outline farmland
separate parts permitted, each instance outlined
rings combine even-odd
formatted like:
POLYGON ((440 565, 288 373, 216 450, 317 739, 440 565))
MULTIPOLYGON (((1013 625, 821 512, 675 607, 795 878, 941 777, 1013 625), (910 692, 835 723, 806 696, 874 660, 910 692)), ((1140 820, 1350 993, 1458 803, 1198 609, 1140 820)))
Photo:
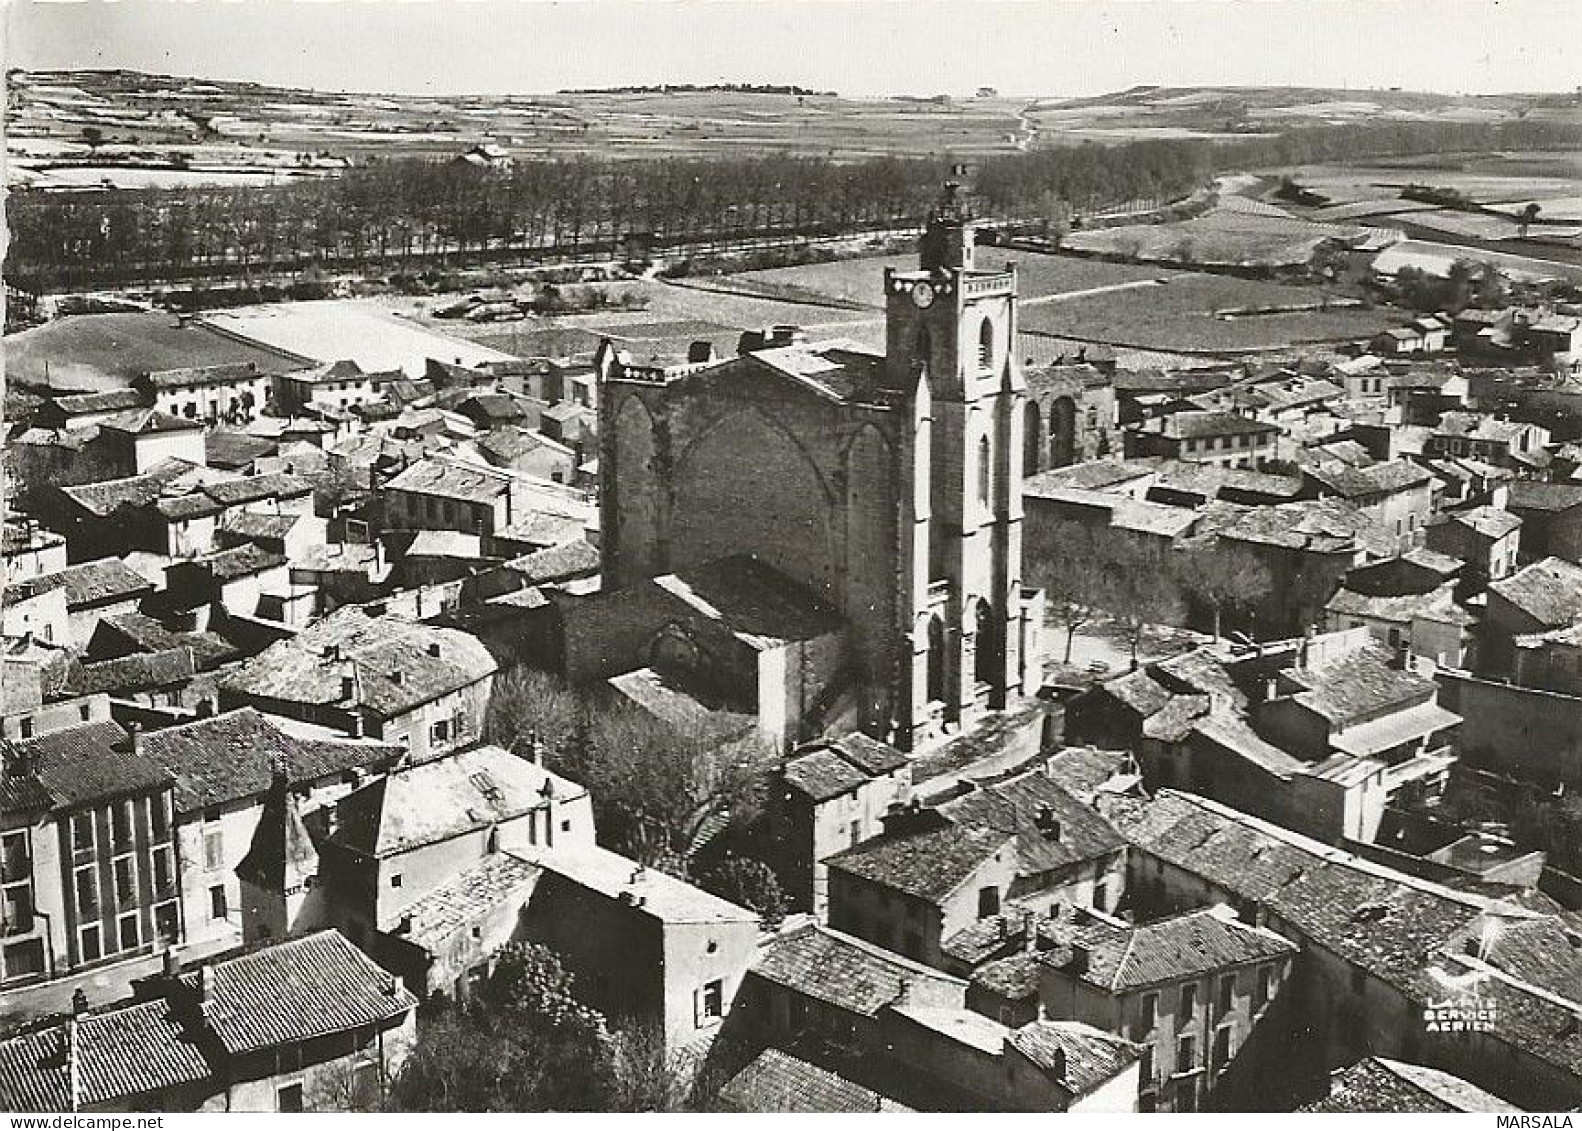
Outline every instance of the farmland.
POLYGON ((1062 245, 1071 250, 1143 261, 1193 266, 1243 268, 1289 268, 1305 266, 1321 243, 1328 239, 1360 236, 1356 227, 1309 222, 1286 215, 1249 212, 1219 206, 1204 216, 1172 223, 1127 226, 1074 233, 1062 245))
MULTIPOLYGON (((1303 342, 1329 342, 1365 338, 1392 323, 1392 312, 1333 304, 1338 296, 1321 288, 1067 257, 979 248, 980 262, 993 267, 1006 258, 1016 262, 1023 299, 1020 318, 1025 337, 1070 339, 1073 353, 1081 342, 1101 343, 1125 349, 1176 354, 1278 351, 1303 342), (1297 306, 1320 308, 1286 313, 1226 316, 1226 311, 1297 306)), ((875 341, 880 305, 876 282, 885 266, 912 265, 911 257, 873 257, 710 278, 703 285, 742 292, 734 295, 669 285, 647 292, 655 309, 672 316, 691 308, 696 316, 731 322, 727 313, 763 316, 742 326, 781 321, 810 325, 821 332, 875 341), (768 300, 777 292, 868 304, 873 314, 768 300)), ((1028 353, 1048 354, 1041 346, 1028 353)))

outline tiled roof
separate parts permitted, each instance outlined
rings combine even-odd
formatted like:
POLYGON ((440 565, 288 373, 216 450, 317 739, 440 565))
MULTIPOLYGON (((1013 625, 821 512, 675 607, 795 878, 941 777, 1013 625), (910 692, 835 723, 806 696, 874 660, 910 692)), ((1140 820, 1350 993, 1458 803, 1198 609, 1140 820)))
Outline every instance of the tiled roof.
POLYGON ((1043 771, 1033 771, 990 786, 983 786, 940 806, 942 812, 959 825, 988 827, 1017 833, 1021 871, 1030 873, 1048 871, 1111 854, 1123 846, 1124 840, 1105 819, 1092 808, 1079 802, 1043 771), (1051 819, 1058 823, 1045 833, 1041 823, 1051 819))
POLYGON ((78 1094, 73 1105, 68 1028, 60 1024, 0 1043, 0 1109, 11 1111, 68 1111, 83 1106, 120 1104, 167 1089, 195 1083, 209 1077, 210 1067, 164 1000, 155 1000, 87 1015, 78 1021, 76 1036, 78 1094))
POLYGON ((1371 640, 1360 648, 1340 655, 1319 666, 1287 669, 1282 675, 1305 689, 1294 694, 1297 701, 1335 724, 1342 725, 1394 704, 1405 704, 1436 692, 1436 683, 1410 671, 1393 666, 1391 654, 1385 646, 1371 640))
POLYGON ((507 565, 514 571, 523 575, 529 585, 540 585, 573 577, 586 576, 597 572, 600 565, 599 550, 583 539, 574 540, 513 559, 507 565))
POLYGON ((757 923, 757 914, 665 872, 643 866, 629 858, 590 843, 534 853, 526 848, 518 852, 549 873, 582 889, 630 906, 635 912, 671 924, 694 923, 757 923))
POLYGON ((827 740, 799 749, 785 765, 784 775, 786 782, 818 803, 854 790, 878 775, 891 772, 906 764, 905 756, 886 744, 856 732, 839 739, 827 740))
MULTIPOLYGON (((325 930, 213 963, 208 1021, 226 1052, 232 1056, 387 1022, 413 1008, 417 1002, 399 981, 381 969, 336 930, 325 930)), ((194 988, 200 979, 193 975, 185 979, 194 988)))
POLYGON ((510 481, 499 473, 486 468, 470 467, 453 462, 424 459, 412 464, 386 484, 386 490, 409 492, 469 502, 490 504, 510 490, 510 481))
MULTIPOLYGON (((1521 975, 1503 971, 1497 948, 1488 950, 1483 961, 1464 956, 1468 945, 1485 938, 1485 923, 1555 918, 1514 904, 1402 874, 1205 799, 1163 789, 1151 802, 1117 799, 1106 807, 1111 817, 1139 849, 1186 870, 1246 902, 1263 906, 1278 923, 1393 988, 1421 1007, 1444 999, 1448 982, 1481 971, 1480 995, 1492 1000, 1496 1020, 1486 1037, 1518 1048, 1573 1075, 1582 1074, 1582 1035, 1575 1030, 1574 1017, 1580 1008, 1574 987, 1563 994, 1522 981, 1521 975)), ((1511 965, 1531 977, 1542 976, 1517 959, 1511 965)))
POLYGON ((456 933, 507 902, 519 899, 524 906, 543 871, 538 864, 508 852, 492 854, 405 907, 401 913, 403 919, 410 915, 410 922, 401 934, 403 939, 432 953, 440 953, 456 933))
POLYGON ((1294 956, 1298 947, 1271 930, 1249 926, 1215 909, 1200 910, 1136 926, 1082 909, 1069 909, 1058 919, 1039 923, 1040 934, 1055 940, 1055 948, 1040 955, 1045 965, 1064 969, 1068 975, 1111 993, 1123 993, 1232 969, 1247 964, 1294 956), (1076 959, 1077 948, 1081 948, 1084 957, 1076 959))
POLYGON ((242 362, 207 366, 161 370, 148 373, 147 379, 156 388, 182 388, 230 384, 256 380, 261 376, 255 363, 242 362))
POLYGON ((42 593, 59 589, 64 591, 68 607, 83 607, 101 603, 138 598, 153 592, 155 586, 116 558, 105 558, 78 564, 22 581, 8 588, 15 599, 27 599, 42 593))
POLYGON ((482 746, 396 769, 340 799, 336 806, 336 828, 328 840, 365 857, 387 857, 509 820, 548 805, 550 795, 562 800, 586 793, 582 787, 495 746, 482 746))
POLYGON ((284 539, 304 516, 293 513, 268 513, 233 509, 226 512, 220 523, 220 529, 246 539, 266 539, 277 541, 284 539))
POLYGON ((1037 997, 1042 963, 1038 954, 1023 951, 986 962, 972 972, 971 982, 1005 999, 1017 1001, 1037 997))
POLYGON ((1281 431, 1275 425, 1230 413, 1210 411, 1182 411, 1158 419, 1157 425, 1152 422, 1143 430, 1157 433, 1172 439, 1195 439, 1246 434, 1267 434, 1281 431))
POLYGON ((1140 1057, 1140 1049, 1126 1040, 1077 1021, 1036 1021, 1010 1033, 1009 1043, 1036 1065, 1047 1072, 1059 1072, 1059 1080, 1076 1096, 1082 1096, 1119 1075, 1140 1057))
POLYGON ((907 989, 926 982, 964 996, 965 982, 855 938, 813 923, 779 935, 764 945, 751 969, 756 976, 848 1011, 872 1017, 884 1007, 898 1001, 907 989))
POLYGON ((840 630, 842 622, 837 612, 813 595, 808 589, 754 558, 738 555, 719 559, 654 579, 654 583, 704 616, 717 621, 740 640, 754 647, 767 647, 786 640, 805 640, 840 630))
POLYGON ((172 781, 169 773, 155 761, 134 750, 125 730, 109 719, 68 728, 15 743, 35 759, 35 774, 60 808, 69 808, 119 796, 162 789, 172 781))
POLYGON ((869 840, 826 859, 829 869, 841 871, 932 903, 941 902, 971 878, 987 860, 1004 851, 1013 850, 1014 833, 976 825, 962 826, 945 821, 929 831, 889 834, 869 840))
POLYGON ((189 682, 195 674, 193 656, 187 648, 179 647, 145 653, 137 653, 120 658, 74 666, 68 678, 67 690, 70 695, 83 696, 98 693, 118 694, 163 689, 189 682))
POLYGON ((1303 1112, 1337 1114, 1452 1113, 1514 1113, 1522 1110, 1460 1078, 1439 1070, 1378 1057, 1368 1057, 1335 1074, 1328 1098, 1305 1106, 1303 1112))
POLYGON ((1506 510, 1487 505, 1482 505, 1468 510, 1451 512, 1444 517, 1446 521, 1462 525, 1486 538, 1498 539, 1521 528, 1522 520, 1516 515, 1506 510))
POLYGON ((1045 772, 1076 799, 1089 803, 1110 782, 1119 779, 1132 779, 1139 772, 1135 760, 1129 752, 1088 746, 1074 746, 1065 748, 1050 756, 1045 763, 1045 772))
POLYGON ((95 632, 96 638, 102 632, 121 637, 142 652, 160 652, 175 648, 184 648, 191 651, 195 665, 201 670, 207 670, 236 658, 240 653, 238 648, 223 637, 213 632, 179 632, 170 630, 153 618, 141 613, 130 613, 101 618, 95 632))
POLYGON ((1338 461, 1325 462, 1305 468, 1305 474, 1344 498, 1356 498, 1397 492, 1429 484, 1433 477, 1428 471, 1407 460, 1399 459, 1363 467, 1352 467, 1338 461))
POLYGON ((1393 536, 1364 511, 1344 499, 1332 497, 1250 508, 1222 502, 1211 503, 1200 512, 1199 536, 1210 536, 1327 554, 1353 554, 1363 550, 1377 557, 1393 556, 1397 547, 1393 536))
POLYGON ((1582 566, 1557 557, 1550 557, 1529 565, 1512 576, 1490 582, 1490 590, 1547 628, 1562 627, 1582 614, 1582 566))
POLYGON ((1211 712, 1195 722, 1192 730, 1207 740, 1244 759, 1273 775, 1287 779, 1305 768, 1305 763, 1261 738, 1240 714, 1229 712, 1211 712))
POLYGON ((130 411, 102 421, 100 425, 102 429, 133 434, 152 434, 202 430, 203 425, 195 420, 189 420, 152 408, 142 408, 130 411))
POLYGON ((343 698, 342 678, 349 665, 355 671, 354 704, 389 719, 446 694, 475 684, 495 673, 496 661, 476 638, 464 632, 409 622, 388 616, 372 618, 358 607, 341 609, 292 638, 277 642, 221 680, 222 689, 261 699, 313 705, 352 704, 343 698))
POLYGON ((721 701, 712 688, 704 688, 699 681, 680 673, 662 672, 650 667, 644 667, 608 678, 607 685, 616 693, 636 707, 682 733, 690 733, 711 741, 732 739, 742 736, 756 725, 756 718, 741 704, 721 701))
POLYGON ((902 1112, 911 1109, 853 1081, 776 1048, 767 1048, 719 1089, 716 1102, 720 1108, 745 1114, 770 1113, 859 1113, 882 1111, 902 1112))
POLYGON ((785 764, 783 775, 788 784, 815 802, 823 802, 854 791, 871 780, 870 776, 848 762, 829 747, 817 747, 795 756, 785 764))
POLYGON ((1582 504, 1582 485, 1562 483, 1548 483, 1530 480, 1519 479, 1512 482, 1509 489, 1509 505, 1512 509, 1533 511, 1560 512, 1582 504))
POLYGON ((401 748, 374 742, 300 739, 281 730, 264 715, 249 707, 150 732, 141 738, 143 754, 165 768, 174 779, 174 799, 177 812, 185 813, 259 796, 267 792, 275 766, 284 766, 291 785, 308 785, 355 769, 372 770, 392 763, 400 754, 401 748))
POLYGON ((299 497, 311 493, 312 485, 305 480, 284 471, 209 483, 203 490, 216 501, 227 507, 239 506, 268 499, 299 497))
POLYGON ((129 387, 53 397, 54 404, 65 414, 74 415, 135 409, 143 406, 148 402, 145 394, 140 390, 129 387))

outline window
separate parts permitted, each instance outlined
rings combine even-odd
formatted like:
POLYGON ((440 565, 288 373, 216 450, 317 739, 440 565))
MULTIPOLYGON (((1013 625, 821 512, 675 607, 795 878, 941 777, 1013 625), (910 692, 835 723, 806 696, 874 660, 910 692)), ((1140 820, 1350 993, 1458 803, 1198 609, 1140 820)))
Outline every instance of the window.
POLYGON ((1198 1080, 1195 1077, 1178 1082, 1175 1089, 1175 1100, 1174 1109, 1178 1112, 1194 1112, 1197 1108, 1197 1098, 1198 1080))
POLYGON ((701 1013, 704 1020, 716 1020, 723 1017, 723 984, 721 980, 716 979, 705 984, 702 990, 701 1013))
POLYGON ((169 800, 166 795, 162 794, 149 799, 149 820, 152 840, 161 841, 168 839, 170 830, 170 819, 169 800))
POLYGON ((1094 884, 1092 900, 1092 906, 1097 910, 1102 911, 1106 910, 1107 898, 1107 886, 1105 882, 1101 880, 1094 884))
POLYGON ((300 1113, 304 1111, 303 1102, 303 1086, 300 1082, 280 1087, 277 1091, 277 1111, 284 1113, 300 1113))
POLYGON ((81 959, 85 962, 95 961, 102 957, 103 952, 101 940, 100 927, 96 924, 84 927, 81 932, 80 941, 81 959))
POLYGON ((204 866, 206 870, 215 871, 223 869, 224 865, 223 838, 222 830, 218 828, 205 830, 203 834, 203 844, 204 866))
POLYGON ((26 833, 19 831, 0 836, 0 871, 7 882, 32 874, 26 833))
POLYGON ((1232 1011, 1235 986, 1235 974, 1225 974, 1219 981, 1219 990, 1217 1007, 1219 1016, 1224 1017, 1232 1011))
POLYGON ((430 742, 435 743, 442 743, 448 741, 450 732, 450 726, 448 720, 441 720, 432 724, 430 730, 430 742))
POLYGON ((224 884, 211 886, 210 891, 210 914, 211 920, 225 919, 228 914, 228 902, 224 884))
POLYGON ((172 850, 167 847, 162 847, 153 852, 153 880, 156 893, 161 895, 169 893, 174 887, 174 866, 172 850))
POLYGON ((123 907, 136 901, 136 886, 132 858, 127 856, 115 859, 113 866, 113 876, 117 905, 123 907))
POLYGON ((138 916, 135 911, 121 917, 118 922, 119 930, 119 948, 124 951, 137 948, 141 944, 138 916))
POLYGON ((33 737, 34 733, 34 722, 31 716, 25 716, 20 721, 20 737, 24 739, 33 737))
POLYGON ((1190 1071, 1196 1067, 1195 1041, 1193 1035, 1182 1035, 1177 1042, 1176 1072, 1180 1073, 1190 1071))
POLYGON ((78 913, 79 918, 86 919, 97 917, 99 913, 98 886, 94 868, 89 866, 77 869, 75 879, 78 913))
POLYGON ((1158 1001, 1158 993, 1149 992, 1142 996, 1139 1015, 1139 1021, 1143 1032, 1153 1031, 1157 1023, 1158 1001))
POLYGON ((1231 1028, 1228 1024, 1216 1029, 1212 1054, 1212 1067, 1216 1070, 1221 1070, 1228 1064, 1231 1056, 1231 1028))
POLYGON ((849 839, 850 845, 855 846, 861 841, 861 820, 852 820, 849 826, 849 839))
POLYGON ((978 495, 981 503, 986 506, 990 504, 992 483, 992 459, 991 444, 988 436, 980 437, 978 449, 978 495))
POLYGON ((1154 1047, 1150 1044, 1144 1044, 1142 1050, 1139 1065, 1140 1082, 1145 1090, 1154 1080, 1154 1047))
POLYGON ((402 875, 398 873, 390 875, 390 885, 392 889, 398 889, 402 887, 402 875))
POLYGON ((1180 1013, 1185 1018, 1190 1018, 1196 1015, 1198 997, 1198 987, 1196 983, 1187 983, 1182 986, 1180 998, 1180 1013))
POLYGON ((92 852, 94 848, 94 827, 93 816, 91 812, 83 812, 75 815, 72 819, 72 839, 74 852, 92 852))
POLYGON ((980 325, 979 336, 978 363, 980 370, 987 372, 992 370, 994 362, 994 330, 992 322, 989 318, 985 317, 980 325))
POLYGON ((1000 897, 998 888, 994 886, 987 886, 980 889, 978 896, 978 919, 987 918, 998 914, 1000 909, 1000 897))

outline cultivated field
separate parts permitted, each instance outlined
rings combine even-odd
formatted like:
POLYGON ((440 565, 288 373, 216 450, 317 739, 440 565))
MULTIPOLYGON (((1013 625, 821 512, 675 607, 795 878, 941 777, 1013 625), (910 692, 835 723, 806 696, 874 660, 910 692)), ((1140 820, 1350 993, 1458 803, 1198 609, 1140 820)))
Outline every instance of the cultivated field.
POLYGON ((1138 88, 1090 98, 929 97, 845 98, 833 93, 779 93, 717 90, 533 93, 493 96, 380 95, 288 89, 123 72, 16 72, 9 76, 7 139, 14 174, 56 188, 81 178, 122 180, 126 164, 176 171, 186 161, 211 176, 250 172, 260 163, 298 174, 302 154, 325 155, 330 161, 403 155, 448 156, 488 141, 519 157, 600 154, 615 158, 723 156, 777 152, 855 159, 878 156, 946 156, 967 159, 1045 148, 1179 138, 1231 141, 1282 133, 1294 127, 1392 119, 1407 122, 1504 121, 1523 115, 1574 116, 1575 109, 1549 107, 1541 96, 1452 97, 1401 92, 1344 92, 1297 88, 1138 88), (83 167, 58 182, 46 174, 61 166, 83 167))
MULTIPOLYGON (((709 280, 708 285, 765 298, 787 298, 859 304, 879 311, 884 306, 880 285, 884 268, 915 270, 916 254, 865 258, 740 273, 709 280)), ((1150 267, 1109 263, 1072 257, 1044 255, 981 246, 976 253, 980 267, 995 268, 1012 261, 1018 270, 1020 294, 1026 299, 1074 292, 1155 278, 1160 272, 1150 267)))
POLYGON ((1196 218, 1173 223, 1128 226, 1072 233, 1063 243, 1069 249, 1096 254, 1121 256, 1146 262, 1209 267, 1273 268, 1300 267, 1309 261, 1318 245, 1328 239, 1353 237, 1361 233, 1354 227, 1317 223, 1293 218, 1222 207, 1196 218))

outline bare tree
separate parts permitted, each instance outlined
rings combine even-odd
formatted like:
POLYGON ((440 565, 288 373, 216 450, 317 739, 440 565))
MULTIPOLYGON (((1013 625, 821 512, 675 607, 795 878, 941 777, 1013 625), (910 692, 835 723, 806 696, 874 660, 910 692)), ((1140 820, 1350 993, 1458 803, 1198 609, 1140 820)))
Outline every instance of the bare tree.
POLYGON ((1066 630, 1063 663, 1070 663, 1074 637, 1079 630, 1099 616, 1106 597, 1103 540, 1084 524, 1073 521, 1062 521, 1029 529, 1028 541, 1024 548, 1024 565, 1031 581, 1044 590, 1047 608, 1052 619, 1066 630))
POLYGON ((1182 589, 1212 611, 1214 640, 1220 640, 1223 614, 1226 609, 1252 607, 1272 592, 1273 580, 1268 569, 1256 555, 1245 548, 1221 541, 1192 546, 1178 553, 1174 562, 1174 574, 1182 589))
POLYGON ((1132 670, 1138 666, 1140 644, 1151 626, 1179 622, 1184 610, 1180 592, 1165 548, 1133 539, 1116 539, 1105 565, 1105 606, 1128 646, 1132 670))

